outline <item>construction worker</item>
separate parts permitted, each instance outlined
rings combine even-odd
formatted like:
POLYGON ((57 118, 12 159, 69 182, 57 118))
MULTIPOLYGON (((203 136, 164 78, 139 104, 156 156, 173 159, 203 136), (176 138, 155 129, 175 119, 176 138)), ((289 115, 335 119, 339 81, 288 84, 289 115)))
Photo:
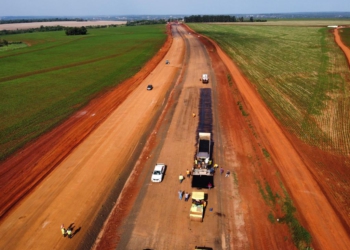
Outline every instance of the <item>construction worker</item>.
POLYGON ((186 192, 185 195, 185 201, 187 202, 189 198, 189 193, 186 192))
POLYGON ((220 173, 223 174, 224 173, 224 169, 222 168, 220 168, 220 173))
POLYGON ((63 237, 66 237, 67 233, 66 235, 66 229, 64 228, 64 224, 61 225, 61 230, 63 237))
POLYGON ((178 191, 179 199, 180 200, 182 200, 183 192, 184 191, 180 190, 178 191))
POLYGON ((184 179, 184 177, 181 173, 179 176, 179 180, 181 184, 184 179))
POLYGON ((72 236, 72 230, 73 229, 69 228, 67 230, 68 239, 69 237, 71 240, 72 236))
POLYGON ((187 168, 186 174, 189 179, 191 173, 187 168))

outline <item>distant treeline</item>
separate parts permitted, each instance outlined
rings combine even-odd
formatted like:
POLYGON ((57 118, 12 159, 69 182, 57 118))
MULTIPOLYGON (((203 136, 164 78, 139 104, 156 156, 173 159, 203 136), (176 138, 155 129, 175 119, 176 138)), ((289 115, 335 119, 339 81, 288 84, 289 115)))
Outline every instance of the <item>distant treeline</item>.
MULTIPOLYGON (((0 35, 6 35, 15 34, 28 33, 39 32, 56 31, 60 31, 69 29, 69 27, 59 26, 59 25, 57 26, 40 26, 40 28, 21 29, 13 30, 2 30, 0 31, 0 35)), ((85 26, 86 29, 94 29, 112 27, 116 27, 121 25, 117 25, 113 24, 111 25, 107 25, 89 26, 85 26)))
POLYGON ((0 31, 0 35, 18 34, 25 33, 41 32, 54 31, 59 31, 64 30, 67 28, 62 26, 56 25, 58 26, 40 26, 40 28, 32 28, 26 29, 8 30, 2 30, 0 31))
POLYGON ((168 22, 164 19, 160 19, 158 20, 143 20, 131 21, 127 21, 126 26, 131 26, 144 25, 161 24, 165 24, 168 22))
POLYGON ((0 20, 0 24, 20 23, 24 23, 41 22, 46 22, 63 21, 87 21, 81 18, 48 18, 44 19, 40 18, 41 19, 22 19, 4 20, 0 20))
POLYGON ((267 20, 258 19, 254 19, 253 17, 248 18, 250 19, 245 19, 242 17, 240 17, 236 18, 235 16, 225 15, 191 15, 193 16, 186 17, 184 18, 185 22, 189 22, 187 23, 194 22, 266 22, 267 20))

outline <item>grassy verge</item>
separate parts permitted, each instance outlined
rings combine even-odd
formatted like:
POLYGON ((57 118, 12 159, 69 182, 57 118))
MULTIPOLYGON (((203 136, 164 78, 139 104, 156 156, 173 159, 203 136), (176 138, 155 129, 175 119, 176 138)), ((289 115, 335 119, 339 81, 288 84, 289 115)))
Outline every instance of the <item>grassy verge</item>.
POLYGON ((292 201, 284 187, 282 185, 283 195, 278 194, 273 192, 269 184, 266 182, 264 187, 259 181, 257 183, 259 191, 267 205, 272 209, 267 216, 269 221, 274 224, 277 222, 278 223, 286 224, 290 231, 294 245, 299 249, 310 249, 310 246, 312 238, 309 232, 301 225, 296 217, 295 218, 296 209, 294 206, 292 201), (284 215, 277 218, 275 215, 275 211, 279 210, 278 207, 281 207, 284 215))
POLYGON ((217 42, 236 63, 256 88, 277 119, 293 133, 306 142, 323 149, 335 151, 344 154, 350 154, 350 137, 345 135, 350 134, 350 119, 344 119, 350 106, 350 86, 348 82, 350 78, 350 73, 344 55, 334 41, 333 35, 326 27, 307 27, 308 22, 304 21, 300 26, 286 26, 276 22, 274 26, 250 25, 189 24, 189 26, 198 32, 211 38, 217 42))
POLYGON ((239 109, 241 112, 243 116, 248 116, 249 115, 244 109, 242 103, 238 101, 237 104, 239 108, 239 109))
POLYGON ((11 41, 23 41, 31 45, 25 48, 0 52, 0 92, 3 96, 0 100, 0 114, 3 119, 0 125, 0 160, 4 158, 15 151, 29 141, 45 132, 65 119, 92 99, 96 94, 115 86, 119 83, 135 74, 160 48, 166 39, 165 25, 152 25, 154 26, 120 27, 89 30, 87 36, 67 36, 61 31, 54 32, 32 33, 4 36, 1 38, 11 41))

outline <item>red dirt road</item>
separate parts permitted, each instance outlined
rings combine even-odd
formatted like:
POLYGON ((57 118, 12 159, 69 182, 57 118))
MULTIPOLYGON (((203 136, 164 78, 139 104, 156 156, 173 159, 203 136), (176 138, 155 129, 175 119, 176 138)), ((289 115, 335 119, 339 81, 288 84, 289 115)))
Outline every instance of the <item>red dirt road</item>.
MULTIPOLYGON (((23 222, 24 217, 33 220, 33 213, 29 216, 26 211, 15 219, 13 217, 7 218, 7 216, 17 216, 12 213, 6 214, 11 209, 15 210, 22 207, 25 211, 27 206, 22 203, 25 197, 32 195, 37 192, 38 186, 44 180, 49 183, 47 179, 51 172, 56 168, 60 169, 60 165, 73 150, 93 131, 104 122, 111 112, 121 105, 132 92, 137 88, 145 89, 145 86, 140 86, 145 78, 151 74, 155 67, 164 58, 172 42, 170 35, 169 39, 157 55, 137 74, 132 78, 120 85, 115 89, 94 100, 86 107, 77 113, 67 121, 20 152, 1 164, 0 169, 0 190, 2 195, 0 202, 1 229, 9 232, 5 220, 12 225, 17 222, 22 225, 30 223, 27 221, 23 222)), ((81 187, 77 187, 76 190, 69 186, 68 191, 63 191, 68 184, 64 178, 58 177, 61 179, 60 186, 56 183, 53 187, 56 191, 46 188, 51 194, 53 200, 60 190, 67 195, 71 192, 77 192, 81 187)), ((11 233, 9 234, 13 236, 8 238, 8 242, 0 241, 0 249, 5 246, 9 247, 16 248, 12 238, 17 236, 11 233)), ((67 203, 63 200, 62 205, 68 214, 71 207, 71 203, 67 203)), ((19 246, 36 249, 34 246, 24 244, 19 246)), ((32 200, 39 203, 38 205, 44 208, 43 204, 28 197, 27 200, 32 200)), ((19 233, 30 230, 26 228, 23 228, 17 232, 19 233)), ((34 230, 42 230, 42 225, 38 225, 40 226, 34 230)), ((172 72, 167 72, 170 77, 174 76, 172 72)), ((38 208, 33 205, 26 205, 35 209, 38 208)), ((51 244, 57 244, 57 242, 51 240, 51 244)), ((129 157, 130 153, 126 153, 125 157, 129 157)), ((95 169, 91 171, 92 175, 96 170, 95 169)), ((31 221, 29 226, 34 226, 31 221)), ((127 110, 121 112, 127 114, 127 110)), ((129 148, 130 151, 136 148, 129 148)), ((87 152, 92 153, 87 148, 87 152)), ((105 193, 101 198, 105 198, 105 193)), ((129 146, 134 147, 131 143, 129 146)), ((46 202, 52 202, 52 200, 46 202)))
POLYGON ((43 179, 79 144, 100 124, 105 120, 112 111, 122 103, 133 90, 139 86, 143 79, 149 75, 154 68, 163 58, 171 44, 171 36, 161 50, 138 74, 133 77, 109 92, 90 102, 90 104, 82 110, 78 112, 63 124, 39 139, 12 157, 1 163, 0 168, 0 191, 3 194, 0 201, 0 218, 2 218, 10 208, 20 200, 43 179))
MULTIPOLYGON (((129 208, 134 206, 128 219, 122 223, 115 223, 114 219, 118 218, 118 212, 113 213, 107 225, 108 229, 96 249, 113 249, 116 243, 118 249, 134 249, 138 246, 166 249, 178 248, 191 249, 196 243, 220 249, 294 249, 291 237, 285 224, 274 224, 268 221, 267 216, 270 210, 262 200, 255 181, 267 182, 277 191, 281 179, 295 202, 302 225, 310 232, 313 238, 312 246, 317 249, 347 249, 349 245, 347 218, 343 218, 338 212, 341 208, 334 209, 336 202, 329 201, 330 193, 325 193, 324 189, 318 186, 323 183, 312 175, 309 170, 315 167, 306 154, 301 156, 303 148, 298 152, 299 141, 292 142, 270 113, 251 85, 242 75, 230 59, 225 56, 221 50, 202 39, 210 53, 213 68, 216 74, 216 80, 211 87, 217 89, 217 97, 213 96, 213 110, 219 111, 213 116, 219 120, 214 127, 216 153, 214 157, 221 165, 237 174, 239 188, 235 187, 235 183, 222 182, 221 178, 217 176, 215 182, 219 184, 216 188, 216 192, 210 191, 213 205, 224 218, 212 218, 209 214, 201 226, 188 222, 181 223, 188 215, 189 208, 174 201, 171 205, 175 211, 165 201, 170 192, 176 199, 175 187, 192 191, 189 183, 182 185, 176 184, 176 173, 184 170, 176 165, 183 165, 182 158, 192 158, 184 151, 176 154, 179 158, 172 160, 172 154, 177 151, 174 143, 183 131, 172 132, 171 125, 161 149, 171 148, 171 152, 160 153, 156 158, 165 159, 175 171, 169 172, 173 179, 164 181, 161 190, 153 185, 146 179, 147 184, 143 184, 143 194, 139 194, 135 203, 119 200, 116 211, 123 211, 123 205, 129 208), (246 110, 250 115, 247 120, 243 119, 236 105, 237 101, 243 102, 246 110), (233 89, 228 87, 226 76, 227 72, 221 60, 222 59, 235 81, 233 89), (273 162, 265 161, 261 149, 267 149, 273 162), (204 228, 210 228, 210 234, 199 233, 204 228), (182 239, 180 243, 174 241, 173 234, 182 239), (172 224, 167 223, 171 212, 172 224), (116 234, 118 239, 109 241, 116 234), (173 132, 177 136, 170 136, 173 132), (159 221, 159 217, 164 219, 159 221), (221 59, 217 55, 216 50, 221 59)), ((173 115, 174 123, 181 119, 185 128, 190 128, 182 114, 190 115, 188 111, 173 115)), ((187 89, 199 88, 190 75, 190 81, 184 80, 183 93, 187 89)), ((195 47, 200 47, 187 38, 190 50, 197 58, 201 57, 195 47)), ((205 67, 198 62, 189 60, 188 65, 198 64, 193 67, 198 67, 205 71, 205 67)), ((179 102, 187 103, 184 97, 180 97, 179 102)), ((186 134, 183 138, 191 138, 192 134, 186 134)), ((191 91, 191 97, 196 95, 191 91)), ((275 217, 283 216, 277 213, 275 217)))
MULTIPOLYGON (((348 249, 350 245, 349 232, 349 217, 344 208, 324 185, 311 154, 317 152, 319 158, 326 158, 328 154, 311 149, 286 133, 273 117, 252 86, 244 77, 230 59, 214 44, 179 25, 173 27, 173 42, 166 56, 171 65, 157 64, 164 56, 161 52, 142 72, 141 78, 136 77, 95 101, 58 128, 0 166, 0 190, 8 200, 1 201, 0 249, 90 249, 111 208, 114 208, 94 247, 98 249, 193 249, 195 245, 203 245, 217 249, 295 249, 287 226, 282 223, 272 223, 267 219, 271 209, 264 201, 258 189, 257 181, 268 182, 274 192, 280 191, 281 180, 291 196, 298 211, 297 215, 303 226, 313 235, 312 246, 316 249, 348 249), (204 88, 210 89, 213 118, 214 161, 231 173, 229 178, 215 174, 213 190, 205 190, 208 195, 208 204, 203 223, 191 222, 188 217, 190 204, 177 199, 177 190, 191 191, 190 180, 186 179, 182 184, 178 183, 178 175, 192 166, 199 116, 192 118, 192 112, 199 112, 200 91, 204 88), (154 184, 150 182, 150 173, 156 161, 168 164, 163 183, 154 184), (75 235, 71 240, 61 237, 59 227, 63 222, 67 226, 73 222, 75 235), (209 73, 210 81, 207 86, 198 81, 202 73, 209 73), (249 117, 243 117, 236 103, 241 102, 249 117), (147 93, 144 87, 151 82, 155 89, 147 93), (231 88, 227 80, 228 72, 232 75, 234 82, 231 88), (264 157, 261 149, 266 149, 270 155, 270 160, 264 157), (130 174, 120 197, 119 192, 130 174)), ((283 215, 273 210, 275 218, 283 215)))

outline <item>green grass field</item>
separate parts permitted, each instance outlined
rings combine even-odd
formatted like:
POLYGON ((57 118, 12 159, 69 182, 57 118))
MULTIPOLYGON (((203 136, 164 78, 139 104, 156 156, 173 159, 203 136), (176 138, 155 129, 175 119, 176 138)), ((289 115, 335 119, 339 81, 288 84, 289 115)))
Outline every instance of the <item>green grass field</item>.
POLYGON ((27 143, 58 124, 86 104, 97 94, 115 86, 119 83, 135 74, 160 48, 164 44, 166 37, 164 25, 152 25, 148 26, 120 27, 88 30, 88 36, 66 36, 64 31, 32 33, 4 36, 0 37, 9 41, 23 41, 30 45, 24 48, 7 51, 0 51, 0 115, 2 119, 0 126, 0 159, 3 159, 27 143))
POLYGON ((335 44, 333 34, 325 27, 318 27, 314 22, 309 28, 304 20, 302 25, 297 25, 293 23, 280 25, 269 26, 265 25, 189 24, 189 26, 198 32, 215 40, 227 53, 256 87, 264 100, 277 118, 293 133, 306 142, 326 150, 336 151, 341 154, 350 154, 350 122, 347 118, 350 110, 350 87, 349 82, 350 74, 346 59, 339 47, 335 44))

